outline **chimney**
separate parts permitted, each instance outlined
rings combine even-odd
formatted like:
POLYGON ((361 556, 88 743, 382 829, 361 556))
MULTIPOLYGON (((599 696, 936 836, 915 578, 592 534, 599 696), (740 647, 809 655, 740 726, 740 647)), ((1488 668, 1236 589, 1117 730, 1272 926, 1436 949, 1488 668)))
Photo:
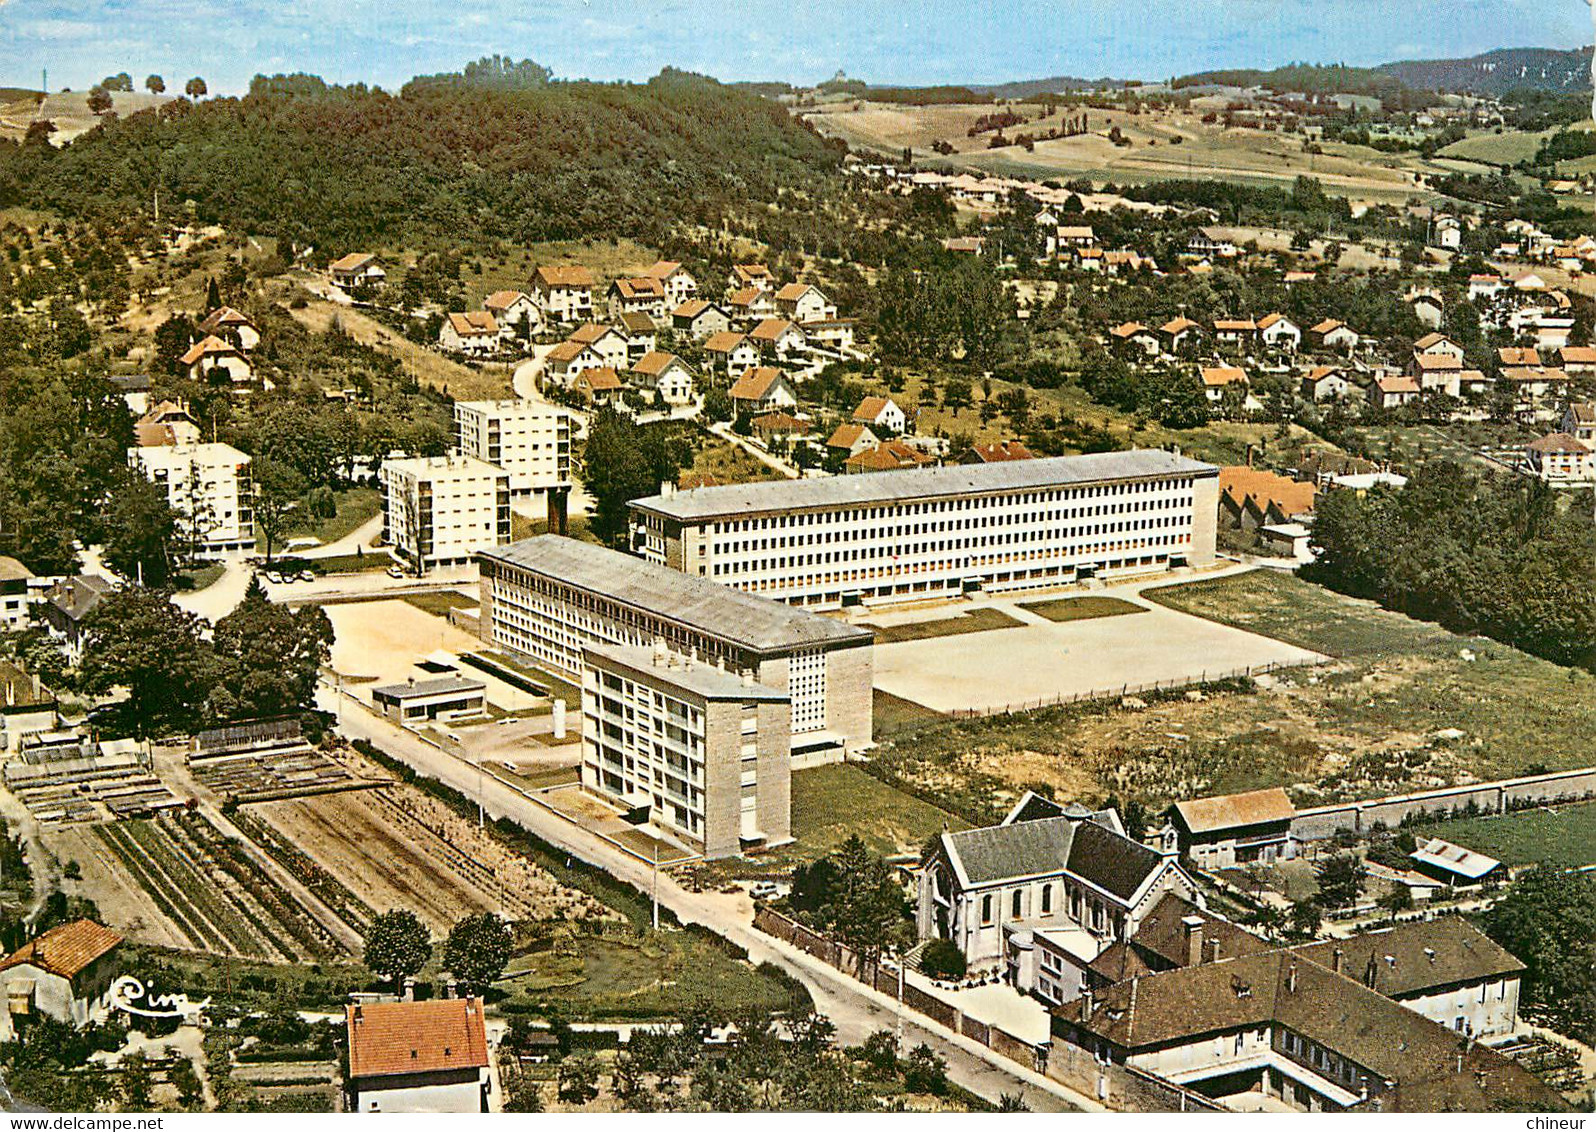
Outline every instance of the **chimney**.
POLYGON ((357 1003, 354 1008, 353 1015, 354 1020, 357 1025, 363 1023, 363 1004, 357 1003))
POLYGON ((1186 946, 1185 950, 1187 966, 1197 966, 1203 962, 1203 918, 1196 915, 1188 915, 1182 919, 1186 946))
POLYGON ((1090 1020, 1092 1016, 1094 1007, 1094 993, 1092 989, 1088 988, 1083 988, 1081 996, 1082 1002, 1082 1020, 1090 1020))
POLYGON ((1342 973, 1343 959, 1343 950, 1340 946, 1336 946, 1333 950, 1332 955, 1332 971, 1338 974, 1342 973))
POLYGON ((660 484, 659 495, 663 498, 668 498, 674 495, 676 491, 676 485, 674 481, 670 480, 662 480, 660 484))
POLYGON ((1221 942, 1218 938, 1212 937, 1207 940, 1210 955, 1209 962, 1219 962, 1221 951, 1221 942))
POLYGON ((1293 959, 1288 966, 1287 981, 1287 989, 1289 993, 1295 993, 1297 986, 1297 962, 1293 959))
POLYGON ((1434 948, 1427 947, 1423 950, 1429 962, 1432 965, 1436 962, 1437 954, 1434 948))

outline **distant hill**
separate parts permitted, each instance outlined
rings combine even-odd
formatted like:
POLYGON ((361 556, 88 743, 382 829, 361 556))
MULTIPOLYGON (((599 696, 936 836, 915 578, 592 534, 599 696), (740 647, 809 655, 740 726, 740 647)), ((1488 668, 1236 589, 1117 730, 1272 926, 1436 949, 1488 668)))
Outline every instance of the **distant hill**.
POLYGON ((975 84, 969 85, 972 91, 989 94, 997 98, 1020 99, 1038 95, 1076 90, 1110 87, 1122 87, 1128 84, 1123 80, 1104 78, 1094 80, 1070 76, 1054 76, 1047 78, 986 85, 975 84))
POLYGON ((1500 94, 1515 89, 1533 89, 1566 92, 1590 89, 1592 47, 1578 49, 1514 48, 1496 50, 1469 58, 1459 59, 1395 62, 1383 65, 1377 69, 1412 88, 1483 94, 1500 94))
POLYGON ((1401 79, 1376 69, 1352 67, 1339 64, 1324 65, 1293 64, 1269 70, 1239 68, 1195 73, 1174 80, 1173 85, 1176 89, 1194 86, 1258 87, 1309 94, 1356 94, 1380 97, 1399 93, 1405 85, 1401 79))

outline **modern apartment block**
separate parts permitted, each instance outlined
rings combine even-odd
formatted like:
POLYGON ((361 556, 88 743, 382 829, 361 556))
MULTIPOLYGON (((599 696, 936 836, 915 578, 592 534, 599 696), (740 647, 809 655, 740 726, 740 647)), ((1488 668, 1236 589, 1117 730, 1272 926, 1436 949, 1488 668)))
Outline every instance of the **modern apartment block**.
POLYGON ((457 402, 453 410, 457 451, 508 471, 512 495, 542 495, 546 501, 550 530, 564 534, 571 486, 571 418, 566 409, 524 398, 502 400, 457 402))
POLYGON ((179 533, 197 558, 214 559, 251 552, 255 549, 253 501, 254 495, 249 456, 227 444, 217 443, 177 442, 133 447, 128 450, 129 466, 166 492, 168 503, 179 517, 179 533))
POLYGON ((436 567, 468 564, 478 551, 510 542, 510 473, 469 455, 386 460, 379 470, 383 496, 383 537, 394 557, 419 575, 436 567))
POLYGON ((1158 449, 872 473, 867 475, 715 486, 672 492, 632 501, 633 546, 648 559, 685 573, 792 604, 825 607, 910 601, 980 591, 1015 591, 1056 586, 1094 576, 1124 576, 1214 560, 1219 468, 1158 449))
POLYGON ((739 673, 672 652, 659 643, 655 648, 588 646, 583 650, 582 781, 584 788, 625 809, 646 807, 652 820, 699 848, 707 859, 736 855, 744 849, 790 841, 790 694, 754 682, 750 672, 739 673))
POLYGON ((869 743, 871 737, 873 635, 869 630, 791 608, 586 542, 547 534, 480 553, 481 633, 488 647, 503 650, 573 681, 581 680, 585 647, 624 645, 650 648, 660 639, 672 651, 738 672, 750 671, 756 681, 791 697, 792 762, 797 767, 834 760, 869 743))

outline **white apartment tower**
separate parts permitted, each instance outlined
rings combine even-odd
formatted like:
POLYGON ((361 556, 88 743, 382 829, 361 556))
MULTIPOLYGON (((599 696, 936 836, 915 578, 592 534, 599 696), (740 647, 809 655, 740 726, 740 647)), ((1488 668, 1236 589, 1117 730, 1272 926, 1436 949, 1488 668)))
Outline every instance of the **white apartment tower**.
POLYGON ((1054 587, 1090 577, 1119 577, 1214 561, 1219 469, 1158 449, 695 488, 631 501, 633 547, 648 560, 711 581, 796 605, 824 608, 921 600, 979 591, 1009 592, 1054 587))
POLYGON ((165 491, 169 504, 178 517, 178 532, 196 558, 215 559, 252 552, 255 547, 253 503, 254 497, 249 456, 225 443, 178 442, 135 447, 128 450, 129 467, 165 491))
POLYGON ((546 503, 550 531, 565 534, 568 498, 571 490, 571 418, 566 409, 524 398, 459 402, 454 407, 455 440, 458 452, 496 466, 509 473, 511 494, 542 496, 546 503))
POLYGON ((510 542, 510 477, 507 471, 470 456, 453 455, 384 461, 380 471, 383 500, 384 538, 396 560, 420 575, 435 567, 469 564, 476 552, 510 542))
POLYGON ((699 848, 707 859, 736 855, 746 848, 769 846, 790 841, 790 695, 755 682, 750 672, 739 673, 667 649, 661 641, 652 648, 590 645, 583 650, 582 787, 625 809, 647 808, 650 820, 699 848))

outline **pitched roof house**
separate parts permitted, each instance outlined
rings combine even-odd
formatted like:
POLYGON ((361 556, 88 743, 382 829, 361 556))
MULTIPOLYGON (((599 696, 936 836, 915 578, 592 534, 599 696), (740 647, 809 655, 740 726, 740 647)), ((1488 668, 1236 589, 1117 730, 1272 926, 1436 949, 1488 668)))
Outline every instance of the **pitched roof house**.
POLYGON ((934 464, 934 458, 903 441, 892 439, 857 451, 845 461, 844 472, 851 473, 900 470, 934 464))
POLYGON ((412 1112, 451 1113, 488 1111, 488 1049, 480 998, 359 1004, 346 1007, 349 1060, 349 1082, 356 1112, 412 1112))
POLYGON ((841 452, 848 456, 854 455, 879 443, 879 438, 865 425, 854 423, 843 423, 837 427, 826 443, 826 447, 831 450, 841 452))
POLYGON ((49 928, 0 962, 0 972, 10 1009, 0 1013, 0 1036, 12 1038, 13 1015, 38 1013, 81 1028, 105 1009, 116 965, 116 951, 124 939, 118 932, 86 918, 49 928))
POLYGON ((743 410, 758 411, 795 406, 797 402, 796 394, 788 378, 781 370, 771 366, 760 366, 747 369, 731 387, 729 393, 734 405, 743 410))

